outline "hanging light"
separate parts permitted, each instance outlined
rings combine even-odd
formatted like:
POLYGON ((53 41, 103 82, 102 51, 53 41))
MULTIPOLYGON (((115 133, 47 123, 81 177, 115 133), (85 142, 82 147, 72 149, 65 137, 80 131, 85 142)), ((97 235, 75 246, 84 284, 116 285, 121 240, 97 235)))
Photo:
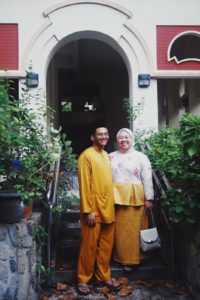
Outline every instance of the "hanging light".
POLYGON ((150 74, 139 74, 138 77, 138 86, 141 87, 148 87, 150 84, 150 74))
POLYGON ((36 87, 38 86, 39 78, 38 80, 38 75, 37 73, 29 72, 31 73, 27 73, 26 78, 26 83, 27 87, 34 88, 32 87, 36 87))

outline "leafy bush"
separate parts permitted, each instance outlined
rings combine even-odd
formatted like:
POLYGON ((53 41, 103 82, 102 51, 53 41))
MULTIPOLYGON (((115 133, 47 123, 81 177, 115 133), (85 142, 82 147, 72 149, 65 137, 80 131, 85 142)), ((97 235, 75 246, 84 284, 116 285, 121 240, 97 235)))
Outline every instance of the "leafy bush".
POLYGON ((165 173, 170 183, 170 188, 166 191, 166 195, 163 199, 165 204, 169 205, 169 208, 177 222, 186 221, 190 223, 195 223, 198 219, 200 215, 200 117, 189 114, 184 114, 181 119, 179 128, 176 129, 168 128, 159 132, 154 134, 148 141, 151 147, 151 149, 146 152, 151 161, 154 168, 159 171, 162 176, 165 173))
POLYGON ((70 145, 71 142, 66 139, 66 136, 61 134, 60 130, 56 130, 53 126, 53 111, 45 105, 44 93, 40 90, 36 90, 34 94, 25 85, 22 91, 21 99, 14 99, 9 96, 9 82, 3 81, 0 85, 0 174, 0 191, 9 191, 22 193, 24 204, 30 204, 34 198, 42 196, 45 192, 49 181, 54 174, 50 174, 50 167, 52 163, 58 160, 60 153, 60 147, 62 147, 62 157, 69 170, 73 169, 75 164, 75 158, 70 145), (34 103, 34 107, 31 107, 31 103, 34 103))

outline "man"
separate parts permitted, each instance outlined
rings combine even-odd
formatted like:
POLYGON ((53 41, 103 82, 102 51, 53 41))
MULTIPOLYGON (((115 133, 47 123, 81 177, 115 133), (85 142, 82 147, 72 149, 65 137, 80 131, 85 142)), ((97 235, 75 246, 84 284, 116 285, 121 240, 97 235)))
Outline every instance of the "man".
POLYGON ((112 251, 114 235, 114 222, 115 218, 114 213, 114 201, 111 166, 107 152, 103 150, 109 139, 108 130, 102 125, 97 124, 94 128, 91 137, 93 145, 82 152, 78 161, 78 175, 79 181, 80 203, 81 238, 81 244, 78 265, 77 277, 78 281, 78 290, 81 295, 86 295, 90 292, 88 284, 94 274, 96 279, 109 287, 114 289, 119 287, 119 283, 117 281, 110 277, 110 260, 112 251))

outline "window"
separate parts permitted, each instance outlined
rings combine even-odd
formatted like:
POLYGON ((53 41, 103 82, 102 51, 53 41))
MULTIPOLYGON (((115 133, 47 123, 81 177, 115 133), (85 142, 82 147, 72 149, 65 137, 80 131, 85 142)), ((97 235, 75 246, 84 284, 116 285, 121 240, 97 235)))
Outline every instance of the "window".
POLYGON ((196 31, 189 31, 187 32, 183 32, 175 37, 170 44, 168 48, 168 61, 176 60, 174 61, 178 64, 179 64, 183 62, 190 61, 195 61, 200 62, 200 32, 196 31))

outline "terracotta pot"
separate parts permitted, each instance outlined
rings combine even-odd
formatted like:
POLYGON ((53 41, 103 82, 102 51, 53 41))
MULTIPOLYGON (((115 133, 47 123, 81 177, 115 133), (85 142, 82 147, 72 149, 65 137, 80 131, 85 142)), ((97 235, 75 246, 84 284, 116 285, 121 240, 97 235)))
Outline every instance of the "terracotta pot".
POLYGON ((26 218, 30 216, 32 213, 33 209, 33 205, 31 204, 29 205, 24 206, 24 210, 22 218, 26 218))

